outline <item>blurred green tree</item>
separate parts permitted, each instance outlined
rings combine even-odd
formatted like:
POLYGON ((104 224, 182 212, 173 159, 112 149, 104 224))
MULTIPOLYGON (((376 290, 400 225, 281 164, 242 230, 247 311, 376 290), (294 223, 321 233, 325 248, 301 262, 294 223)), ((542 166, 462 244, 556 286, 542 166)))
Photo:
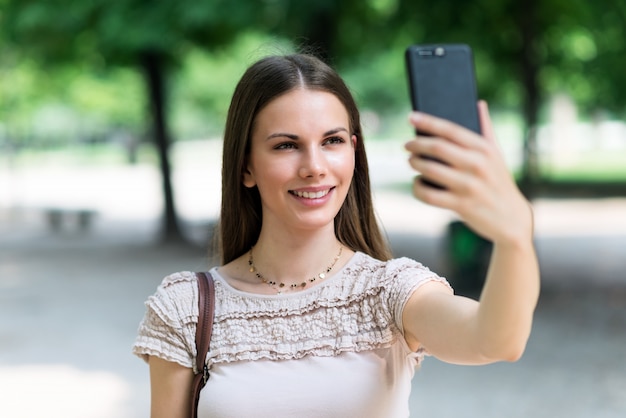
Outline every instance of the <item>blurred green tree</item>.
POLYGON ((152 132, 157 146, 162 175, 165 209, 163 237, 167 240, 179 240, 183 236, 178 223, 171 181, 171 170, 168 154, 171 138, 168 118, 169 106, 167 84, 171 72, 181 61, 192 45, 208 50, 230 44, 241 32, 257 29, 279 32, 283 35, 301 39, 303 44, 313 44, 320 55, 333 50, 335 37, 338 33, 337 26, 342 12, 347 13, 350 5, 359 5, 358 1, 338 2, 331 0, 319 0, 315 2, 304 2, 285 0, 264 1, 196 0, 120 0, 113 2, 94 0, 79 2, 68 0, 56 0, 45 2, 34 0, 4 0, 5 9, 0 17, 3 31, 13 44, 44 65, 91 62, 108 67, 127 66, 139 69, 145 81, 152 132))
POLYGON ((165 208, 163 233, 165 241, 181 240, 183 236, 178 222, 170 176, 171 171, 168 152, 171 141, 167 117, 168 107, 167 81, 169 73, 180 61, 189 45, 196 44, 208 49, 229 43, 236 35, 238 31, 256 21, 255 2, 234 2, 227 0, 197 1, 169 0, 152 1, 144 0, 121 0, 113 2, 94 0, 79 2, 68 0, 56 0, 45 2, 33 0, 4 0, 4 10, 0 17, 3 30, 12 43, 40 62, 42 66, 67 63, 96 62, 108 67, 127 66, 139 69, 144 77, 151 121, 151 131, 157 146, 162 175, 165 208))

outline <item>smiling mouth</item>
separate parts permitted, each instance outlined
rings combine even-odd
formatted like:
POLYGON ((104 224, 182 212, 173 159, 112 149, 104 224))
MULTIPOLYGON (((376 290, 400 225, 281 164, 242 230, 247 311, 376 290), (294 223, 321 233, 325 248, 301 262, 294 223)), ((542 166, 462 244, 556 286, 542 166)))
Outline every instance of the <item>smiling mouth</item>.
POLYGON ((296 196, 301 198, 312 199, 318 199, 323 197, 327 195, 333 188, 315 192, 299 191, 290 191, 290 193, 296 196))

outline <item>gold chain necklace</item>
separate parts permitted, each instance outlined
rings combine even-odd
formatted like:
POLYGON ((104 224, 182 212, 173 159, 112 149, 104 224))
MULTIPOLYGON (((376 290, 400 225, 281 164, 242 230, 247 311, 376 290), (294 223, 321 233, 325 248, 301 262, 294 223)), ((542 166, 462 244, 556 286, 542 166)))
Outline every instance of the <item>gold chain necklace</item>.
POLYGON ((255 276, 263 282, 276 290, 277 294, 281 294, 284 290, 294 290, 297 288, 305 288, 308 283, 312 283, 318 280, 323 280, 336 264, 342 253, 343 245, 340 245, 339 250, 332 262, 324 271, 311 278, 305 280, 300 283, 294 283, 289 285, 284 283, 266 279, 257 269, 254 263, 252 251, 253 247, 250 249, 248 263, 250 272, 255 274, 255 276))

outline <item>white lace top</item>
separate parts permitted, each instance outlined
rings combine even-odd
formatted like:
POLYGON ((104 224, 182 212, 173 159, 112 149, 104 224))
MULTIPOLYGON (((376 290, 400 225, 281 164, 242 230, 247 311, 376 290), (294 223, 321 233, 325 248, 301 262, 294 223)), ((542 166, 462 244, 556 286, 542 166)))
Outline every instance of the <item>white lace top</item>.
MULTIPOLYGON (((423 357, 425 351, 411 352, 402 336, 402 312, 409 295, 422 284, 434 279, 448 285, 446 281, 415 261, 403 258, 382 262, 358 251, 343 268, 320 284, 302 291, 278 295, 262 295, 243 292, 231 287, 215 268, 211 270, 215 282, 216 301, 213 331, 207 362, 211 370, 211 377, 201 394, 199 416, 224 417, 260 416, 283 417, 336 417, 340 416, 383 417, 408 416, 408 399, 414 370, 423 357)), ((195 369, 195 331, 198 314, 198 300, 195 273, 182 272, 167 276, 146 303, 147 310, 132 352, 146 359, 150 354, 195 369)))

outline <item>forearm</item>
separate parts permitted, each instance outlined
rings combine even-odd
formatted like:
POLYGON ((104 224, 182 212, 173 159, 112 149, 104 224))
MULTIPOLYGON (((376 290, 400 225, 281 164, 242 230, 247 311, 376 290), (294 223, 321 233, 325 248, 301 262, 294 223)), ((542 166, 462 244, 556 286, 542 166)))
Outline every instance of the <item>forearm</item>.
POLYGON ((533 313, 537 303, 540 289, 539 268, 535 250, 531 239, 522 239, 504 244, 495 243, 485 283, 480 299, 480 304, 476 320, 478 343, 486 358, 515 361, 522 355, 531 331, 533 313))

